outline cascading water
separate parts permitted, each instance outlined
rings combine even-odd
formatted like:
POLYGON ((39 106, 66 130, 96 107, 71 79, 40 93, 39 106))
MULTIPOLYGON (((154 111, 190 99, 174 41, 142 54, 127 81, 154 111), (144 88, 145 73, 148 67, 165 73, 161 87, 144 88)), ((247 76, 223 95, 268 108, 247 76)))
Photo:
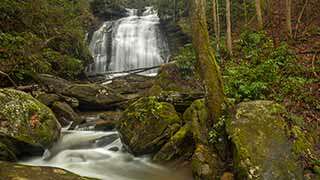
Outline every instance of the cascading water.
MULTIPOLYGON (((109 21, 104 23, 101 28, 94 33, 90 45, 90 49, 94 57, 94 63, 88 66, 87 71, 88 75, 93 75, 102 74, 108 72, 119 72, 137 69, 140 68, 145 68, 157 66, 165 62, 169 54, 168 46, 165 38, 162 34, 159 27, 159 18, 156 10, 148 6, 141 16, 138 16, 138 10, 128 9, 128 17, 123 18, 116 21, 109 21)), ((156 69, 142 73, 145 74, 155 73, 156 69)))
MULTIPOLYGON (((124 150, 120 139, 118 133, 114 131, 104 132, 90 131, 90 126, 83 128, 77 128, 77 130, 71 131, 66 128, 62 130, 62 135, 59 141, 50 149, 46 151, 42 157, 35 157, 25 160, 19 163, 30 165, 59 167, 70 171, 80 175, 106 180, 186 180, 190 179, 190 174, 182 172, 172 171, 166 168, 152 163, 148 157, 135 157, 124 150)), ((165 39, 161 34, 159 27, 159 19, 156 12, 152 7, 148 7, 139 17, 136 10, 132 9, 128 9, 128 17, 123 18, 116 21, 109 21, 104 23, 101 28, 94 33, 90 45, 90 49, 94 57, 94 63, 87 67, 87 73, 91 75, 102 74, 109 71, 125 71, 140 68, 156 66, 165 62, 169 53, 165 39)), ((94 122, 97 117, 87 117, 87 122, 94 122)), ((147 75, 156 72, 154 71, 143 72, 147 75)))
POLYGON ((190 179, 180 173, 173 172, 161 166, 151 163, 148 157, 136 157, 126 152, 122 151, 122 145, 117 133, 113 131, 109 132, 85 131, 72 131, 63 129, 62 133, 62 137, 54 146, 54 147, 44 153, 43 157, 37 157, 26 160, 20 163, 28 165, 59 167, 83 176, 91 177, 106 180, 184 180, 190 179))

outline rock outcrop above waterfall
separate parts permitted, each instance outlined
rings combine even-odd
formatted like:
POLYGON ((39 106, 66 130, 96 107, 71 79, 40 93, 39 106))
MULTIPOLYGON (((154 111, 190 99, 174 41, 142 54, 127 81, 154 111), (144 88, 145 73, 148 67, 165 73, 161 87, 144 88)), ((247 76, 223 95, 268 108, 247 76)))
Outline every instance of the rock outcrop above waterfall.
POLYGON ((94 180, 91 178, 85 178, 62 169, 50 167, 43 167, 29 166, 11 163, 5 162, 0 161, 0 175, 1 179, 6 180, 26 180, 30 179, 35 180, 66 180, 94 180))
POLYGON ((35 99, 30 95, 23 92, 11 89, 0 89, 0 159, 13 161, 20 157, 20 156, 34 154, 40 154, 60 137, 60 125, 51 110, 46 106, 35 99))
POLYGON ((271 101, 254 101, 241 103, 237 107, 233 119, 227 122, 227 130, 234 146, 234 161, 239 179, 303 179, 303 169, 294 153, 292 151, 293 147, 287 136, 287 125, 283 116, 285 112, 285 108, 271 101))
POLYGON ((121 135, 121 139, 129 151, 136 155, 140 155, 157 152, 174 134, 174 133, 178 131, 182 122, 174 108, 174 106, 168 103, 162 102, 157 101, 156 97, 144 97, 133 103, 126 109, 118 124, 117 128, 121 135))
POLYGON ((70 122, 70 121, 76 123, 74 124, 79 124, 83 121, 78 114, 74 111, 72 107, 67 104, 66 102, 57 101, 53 103, 51 108, 52 110, 55 114, 59 121, 61 125, 65 126, 71 123, 70 122))

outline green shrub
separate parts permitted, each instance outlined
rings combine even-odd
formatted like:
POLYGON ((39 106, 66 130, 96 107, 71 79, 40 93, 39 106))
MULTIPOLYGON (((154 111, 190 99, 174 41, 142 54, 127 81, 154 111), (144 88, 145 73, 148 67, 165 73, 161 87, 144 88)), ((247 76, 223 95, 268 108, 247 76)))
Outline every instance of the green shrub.
POLYGON ((315 103, 315 99, 305 90, 306 85, 313 82, 315 80, 302 76, 305 74, 305 70, 299 66, 297 59, 290 51, 287 45, 283 43, 279 47, 275 47, 272 40, 262 32, 251 32, 247 31, 240 35, 240 40, 237 47, 238 49, 240 59, 233 59, 226 62, 223 73, 225 85, 225 92, 228 97, 234 98, 238 101, 264 99, 274 99, 278 101, 282 101, 286 98, 289 97, 295 100, 309 101, 310 102, 315 103))

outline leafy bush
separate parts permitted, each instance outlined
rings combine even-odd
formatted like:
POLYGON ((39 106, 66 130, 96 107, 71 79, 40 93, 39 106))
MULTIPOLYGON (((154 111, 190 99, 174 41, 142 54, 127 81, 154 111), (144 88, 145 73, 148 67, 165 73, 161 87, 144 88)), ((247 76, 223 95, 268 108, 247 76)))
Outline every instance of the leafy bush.
MULTIPOLYGON (((225 91, 228 96, 234 98, 238 101, 262 99, 274 99, 278 101, 282 101, 287 97, 307 101, 309 96, 304 88, 307 84, 313 82, 313 79, 309 79, 303 76, 304 70, 299 65, 295 56, 291 54, 286 44, 282 44, 278 47, 274 47, 272 40, 262 32, 251 32, 247 31, 240 35, 240 40, 238 46, 239 57, 244 57, 237 60, 233 59, 226 63, 223 74, 225 85, 225 91)), ((314 101, 313 99, 308 101, 314 101)))

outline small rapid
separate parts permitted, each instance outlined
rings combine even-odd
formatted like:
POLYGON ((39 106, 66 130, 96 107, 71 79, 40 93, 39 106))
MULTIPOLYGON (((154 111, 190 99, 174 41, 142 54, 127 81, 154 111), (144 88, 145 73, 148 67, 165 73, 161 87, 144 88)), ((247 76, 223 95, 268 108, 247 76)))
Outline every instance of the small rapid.
POLYGON ((19 162, 22 164, 37 166, 45 166, 62 168, 80 175, 105 180, 171 180, 185 180, 189 179, 180 173, 174 172, 162 166, 152 163, 148 156, 142 157, 135 157, 127 152, 124 151, 118 133, 115 131, 106 132, 90 131, 76 131, 63 129, 61 139, 50 149, 46 151, 42 157, 35 157, 19 162))

